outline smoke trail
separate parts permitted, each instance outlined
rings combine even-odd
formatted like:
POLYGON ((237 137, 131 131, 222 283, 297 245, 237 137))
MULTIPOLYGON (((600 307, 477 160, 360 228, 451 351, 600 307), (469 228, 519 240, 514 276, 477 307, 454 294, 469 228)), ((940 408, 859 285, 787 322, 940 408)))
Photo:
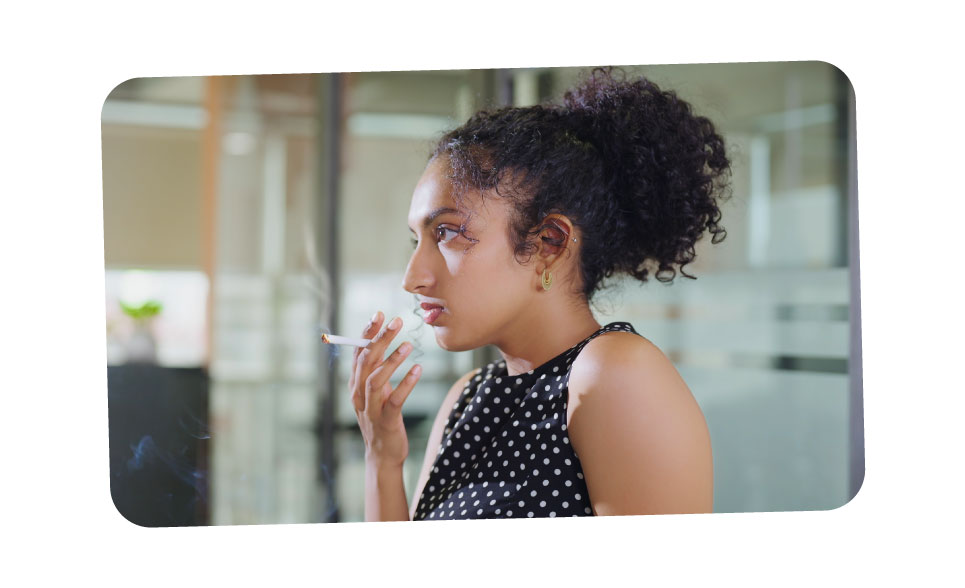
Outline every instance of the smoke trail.
POLYGON ((421 307, 417 296, 413 293, 413 304, 412 313, 417 319, 416 326, 409 331, 412 337, 412 341, 413 349, 409 357, 409 360, 416 361, 425 354, 421 340, 418 336, 423 332, 426 325, 424 321, 421 307))
POLYGON ((126 462, 128 473, 142 469, 148 463, 152 461, 157 452, 156 446, 152 437, 149 435, 141 438, 137 445, 129 445, 133 456, 126 462))
MULTIPOLYGON (((332 281, 330 275, 320 264, 316 254, 316 241, 315 233, 311 225, 306 220, 302 226, 304 251, 306 262, 311 271, 310 275, 305 277, 305 284, 308 288, 318 299, 319 316, 322 317, 318 324, 313 336, 317 338, 323 333, 333 333, 333 331, 324 321, 330 317, 332 306, 332 281)), ((330 522, 339 509, 334 480, 325 463, 319 464, 323 480, 326 497, 325 511, 321 514, 321 522, 330 522)), ((322 354, 327 354, 327 367, 329 371, 334 369, 335 360, 341 356, 342 352, 339 345, 329 345, 321 344, 320 349, 322 354)))
MULTIPOLYGON (((171 452, 159 449, 151 435, 144 435, 136 445, 129 445, 132 455, 126 463, 128 473, 131 474, 159 461, 165 466, 180 480, 194 489, 201 500, 206 500, 208 479, 205 471, 194 468, 186 458, 174 456, 171 452)), ((183 455, 187 448, 183 447, 181 451, 183 455)))
POLYGON ((321 265, 318 260, 315 247, 316 242, 315 233, 309 222, 305 221, 302 228, 303 236, 303 249, 307 265, 311 271, 310 275, 305 276, 304 283, 312 293, 318 297, 322 316, 327 316, 331 307, 331 280, 329 274, 321 265))
MULTIPOLYGON (((319 350, 322 355, 327 357, 327 362, 326 360, 328 370, 334 369, 334 363, 337 358, 341 357, 342 353, 341 346, 333 344, 321 344, 319 350)), ((322 333, 333 333, 332 329, 323 323, 319 321, 316 337, 322 333)), ((352 356, 350 352, 348 356, 352 356)))
POLYGON ((184 407, 185 415, 191 423, 186 424, 181 416, 178 417, 178 422, 182 430, 195 439, 203 440, 207 440, 211 438, 210 428, 207 424, 196 417, 191 411, 184 407))
MULTIPOLYGON (((316 252, 316 236, 312 226, 308 221, 304 221, 302 226, 303 242, 303 249, 306 263, 310 270, 310 275, 305 275, 303 284, 317 297, 319 308, 319 315, 324 319, 330 316, 332 305, 332 292, 330 275, 322 266, 318 259, 316 252)), ((323 345, 323 349, 327 348, 328 358, 327 363, 328 369, 332 369, 336 358, 340 357, 339 345, 323 345)), ((333 333, 332 329, 324 323, 320 321, 317 326, 317 330, 313 333, 313 337, 319 337, 322 332, 333 333)))

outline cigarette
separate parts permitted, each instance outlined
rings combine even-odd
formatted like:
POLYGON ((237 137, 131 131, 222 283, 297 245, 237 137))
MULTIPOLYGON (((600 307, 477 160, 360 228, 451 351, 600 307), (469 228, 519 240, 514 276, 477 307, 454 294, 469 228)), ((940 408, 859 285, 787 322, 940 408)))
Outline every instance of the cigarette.
POLYGON ((344 345, 349 345, 359 347, 365 347, 372 341, 369 339, 353 338, 322 333, 321 338, 322 342, 327 344, 344 345))

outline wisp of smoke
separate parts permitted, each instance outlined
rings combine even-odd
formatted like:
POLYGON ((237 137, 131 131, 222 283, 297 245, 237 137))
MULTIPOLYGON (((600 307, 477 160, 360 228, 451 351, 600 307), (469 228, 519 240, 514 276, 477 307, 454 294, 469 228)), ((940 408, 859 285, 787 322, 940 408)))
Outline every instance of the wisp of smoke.
POLYGON ((195 415, 185 408, 185 416, 190 422, 190 428, 184 421, 182 416, 178 416, 178 422, 182 430, 195 439, 206 440, 211 438, 211 434, 208 425, 196 417, 195 415))
POLYGON ((129 474, 140 470, 152 464, 157 460, 167 467, 176 477, 193 488, 201 499, 205 500, 207 492, 207 478, 206 473, 193 467, 186 459, 178 458, 167 451, 159 450, 152 436, 144 435, 136 445, 129 445, 133 455, 128 460, 126 466, 129 474))
POLYGON ((331 306, 331 280, 329 274, 321 265, 318 260, 315 246, 316 242, 315 233, 308 221, 303 224, 303 249, 306 262, 311 271, 310 275, 305 276, 304 282, 310 291, 317 296, 320 306, 321 316, 328 316, 331 306))
MULTIPOLYGON (((305 276, 304 284, 318 298, 319 310, 319 316, 325 319, 329 317, 331 309, 331 279, 328 272, 321 266, 316 253, 316 239, 315 232, 309 222, 305 221, 302 226, 303 240, 303 250, 306 262, 310 270, 310 275, 305 276)), ((327 366, 331 370, 336 358, 340 356, 339 345, 323 345, 324 353, 328 354, 327 366)), ((323 322, 319 322, 318 327, 312 336, 318 337, 323 332, 332 333, 331 329, 323 322)))

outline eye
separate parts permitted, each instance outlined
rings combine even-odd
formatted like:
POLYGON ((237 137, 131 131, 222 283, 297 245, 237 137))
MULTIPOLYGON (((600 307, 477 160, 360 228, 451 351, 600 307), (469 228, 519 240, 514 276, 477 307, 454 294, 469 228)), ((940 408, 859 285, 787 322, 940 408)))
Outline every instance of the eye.
POLYGON ((435 235, 437 242, 446 243, 460 234, 459 230, 444 226, 445 225, 439 225, 435 230, 435 235))

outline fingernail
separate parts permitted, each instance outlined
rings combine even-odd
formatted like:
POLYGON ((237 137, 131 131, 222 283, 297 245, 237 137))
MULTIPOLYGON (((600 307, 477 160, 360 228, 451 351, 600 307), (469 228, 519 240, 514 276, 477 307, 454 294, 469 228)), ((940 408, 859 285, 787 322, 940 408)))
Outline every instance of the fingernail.
POLYGON ((422 369, 421 365, 415 365, 412 370, 412 377, 416 377, 420 375, 422 371, 422 369))
POLYGON ((378 319, 379 315, 380 315, 381 311, 377 311, 372 317, 370 320, 371 323, 375 323, 378 319))
POLYGON ((397 317, 396 317, 389 323, 388 327, 389 329, 394 330, 400 327, 401 325, 401 319, 397 317))
POLYGON ((406 355, 412 350, 412 345, 407 342, 400 347, 400 351, 401 355, 405 356, 406 355))

